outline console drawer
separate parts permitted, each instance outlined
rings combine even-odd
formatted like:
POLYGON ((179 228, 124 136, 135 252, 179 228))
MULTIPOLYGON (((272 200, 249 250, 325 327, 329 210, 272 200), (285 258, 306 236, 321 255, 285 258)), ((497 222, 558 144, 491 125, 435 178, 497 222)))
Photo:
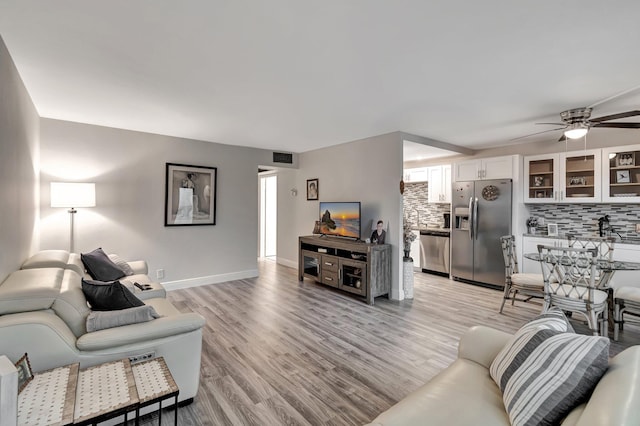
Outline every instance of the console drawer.
POLYGON ((322 283, 337 288, 339 285, 338 273, 330 271, 324 270, 322 272, 322 283))
POLYGON ((321 261, 321 268, 324 274, 325 271, 329 271, 337 273, 338 269, 338 263, 339 261, 337 257, 333 256, 329 256, 323 255, 321 261))

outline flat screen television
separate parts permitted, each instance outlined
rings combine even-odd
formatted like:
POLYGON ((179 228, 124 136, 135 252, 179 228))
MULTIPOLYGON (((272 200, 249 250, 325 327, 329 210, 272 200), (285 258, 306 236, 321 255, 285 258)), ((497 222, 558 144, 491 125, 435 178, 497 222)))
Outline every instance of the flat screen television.
POLYGON ((361 217, 361 210, 360 202, 319 202, 320 220, 320 233, 326 235, 330 235, 360 239, 361 217))

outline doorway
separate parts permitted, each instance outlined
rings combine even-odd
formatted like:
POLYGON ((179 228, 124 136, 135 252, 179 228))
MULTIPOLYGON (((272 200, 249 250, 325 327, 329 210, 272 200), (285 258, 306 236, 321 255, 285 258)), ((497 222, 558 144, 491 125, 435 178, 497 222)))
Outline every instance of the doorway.
POLYGON ((275 258, 277 254, 277 175, 273 173, 260 175, 260 239, 259 258, 275 258))

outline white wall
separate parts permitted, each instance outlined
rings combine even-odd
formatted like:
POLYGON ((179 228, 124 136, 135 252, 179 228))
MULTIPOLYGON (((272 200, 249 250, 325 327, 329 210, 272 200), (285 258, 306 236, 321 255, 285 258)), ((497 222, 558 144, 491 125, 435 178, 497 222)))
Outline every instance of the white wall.
POLYGON ((0 283, 10 273, 18 268, 38 244, 38 149, 39 117, 1 37, 0 38, 0 201, 0 265, 0 283))
POLYGON ((147 259, 153 278, 157 269, 165 269, 165 278, 161 281, 175 287, 190 284, 202 284, 257 275, 258 217, 258 164, 268 163, 269 156, 261 150, 48 119, 41 119, 41 249, 68 248, 69 216, 65 209, 50 208, 50 181, 83 181, 96 183, 97 207, 77 210, 75 251, 82 253, 102 246, 107 252, 115 252, 127 259, 147 259), (165 185, 165 166, 166 162, 218 167, 216 226, 164 227, 165 185))
POLYGON ((297 265, 298 235, 311 235, 315 221, 319 219, 319 201, 361 201, 362 220, 361 238, 363 239, 370 237, 371 230, 368 228, 373 220, 383 219, 389 221, 387 240, 392 245, 392 298, 401 300, 404 297, 401 291, 401 270, 400 270, 402 251, 402 200, 398 185, 402 177, 402 139, 399 131, 299 154, 299 171, 288 174, 286 179, 279 179, 279 215, 286 210, 287 217, 279 217, 279 230, 278 256, 280 263, 297 265), (306 201, 306 179, 319 178, 319 201, 306 201), (296 187, 299 195, 291 197, 290 189, 296 187))

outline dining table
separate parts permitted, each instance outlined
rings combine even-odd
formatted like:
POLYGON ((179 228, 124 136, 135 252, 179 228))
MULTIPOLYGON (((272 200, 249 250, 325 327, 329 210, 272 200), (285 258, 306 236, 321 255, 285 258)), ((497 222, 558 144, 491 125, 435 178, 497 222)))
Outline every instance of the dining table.
MULTIPOLYGON (((608 292, 609 318, 613 318, 614 304, 614 289, 610 287, 610 281, 616 271, 636 271, 640 270, 640 262, 612 260, 604 258, 598 258, 596 261, 596 269, 602 273, 598 281, 597 288, 608 292)), ((525 253, 523 256, 528 259, 535 261, 541 262, 542 258, 540 253, 525 253)), ((609 328, 612 332, 614 326, 614 322, 609 320, 609 328)))
MULTIPOLYGON (((608 289, 611 278, 616 271, 629 271, 640 270, 640 262, 622 261, 605 259, 599 257, 596 261, 596 269, 602 273, 597 286, 600 289, 608 289)), ((524 257, 531 260, 541 262, 541 254, 536 252, 537 253, 525 253, 524 257)))

